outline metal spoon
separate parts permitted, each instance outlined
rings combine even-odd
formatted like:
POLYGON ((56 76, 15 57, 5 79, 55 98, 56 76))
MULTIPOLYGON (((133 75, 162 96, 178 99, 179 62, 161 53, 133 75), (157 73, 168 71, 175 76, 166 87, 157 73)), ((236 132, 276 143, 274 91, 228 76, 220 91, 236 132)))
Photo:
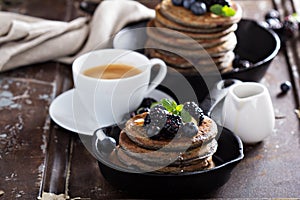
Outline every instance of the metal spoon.
POLYGON ((112 152, 115 148, 116 147, 116 143, 115 139, 106 135, 104 131, 106 129, 104 128, 100 128, 94 131, 94 137, 96 137, 95 143, 96 151, 101 154, 107 155, 112 152))

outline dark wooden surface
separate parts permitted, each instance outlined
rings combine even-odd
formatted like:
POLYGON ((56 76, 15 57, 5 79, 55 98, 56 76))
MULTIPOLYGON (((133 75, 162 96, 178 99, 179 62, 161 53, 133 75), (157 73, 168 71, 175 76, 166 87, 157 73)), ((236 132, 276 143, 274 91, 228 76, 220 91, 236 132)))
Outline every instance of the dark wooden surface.
MULTIPOLYGON (((48 109, 51 102, 57 95, 73 87, 71 72, 71 66, 52 62, 47 62, 24 67, 0 74, 0 199, 33 199, 40 198, 46 193, 53 193, 63 198, 86 199, 129 198, 138 196, 115 189, 105 181, 98 168, 97 161, 85 148, 77 134, 68 131, 55 124, 49 117, 48 109)), ((259 144, 245 147, 245 157, 233 171, 230 180, 216 192, 207 194, 198 197, 225 198, 299 197, 300 197, 300 141, 299 120, 294 112, 299 106, 299 43, 299 38, 288 42, 286 47, 282 49, 272 63, 267 73, 261 82, 268 87, 272 98, 276 116, 276 125, 272 135, 259 144), (282 96, 278 96, 280 83, 287 80, 292 81, 295 86, 293 90, 282 96)), ((86 14, 79 10, 79 0, 47 0, 43 1, 35 0, 18 1, 14 4, 4 6, 0 9, 51 19, 67 21, 86 14)), ((240 0, 244 13, 244 17, 263 21, 265 12, 273 8, 279 9, 282 16, 289 14, 300 8, 299 3, 295 1, 295 7, 291 6, 290 1, 279 0, 275 1, 267 0, 244 1, 240 0)), ((141 1, 152 8, 157 1, 141 1)))

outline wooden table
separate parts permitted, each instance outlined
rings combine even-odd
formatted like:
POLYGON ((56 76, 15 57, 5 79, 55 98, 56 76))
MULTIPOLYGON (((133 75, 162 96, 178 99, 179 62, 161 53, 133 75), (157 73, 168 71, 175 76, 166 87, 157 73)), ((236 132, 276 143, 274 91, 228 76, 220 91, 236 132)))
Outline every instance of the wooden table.
MULTIPOLYGON (((58 195, 62 198, 80 199, 135 198, 142 198, 114 188, 105 181, 98 168, 97 161, 86 149, 77 135, 57 126, 49 117, 48 109, 51 102, 56 96, 73 87, 70 66, 54 62, 47 62, 24 67, 0 74, 0 199, 36 199, 51 193, 58 195)), ((196 197, 227 198, 300 197, 300 142, 299 119, 295 113, 295 109, 299 108, 299 72, 300 68, 299 49, 299 38, 286 43, 286 47, 282 48, 261 82, 268 87, 272 98, 276 116, 276 124, 273 134, 257 145, 245 146, 245 158, 236 166, 228 183, 215 192, 196 197), (293 90, 282 96, 277 96, 280 92, 279 84, 289 79, 293 84, 293 90)), ((80 0, 46 0, 42 3, 38 0, 23 0, 5 8, 11 11, 51 19, 68 21, 78 16, 85 15, 79 8, 80 0)), ((244 18, 251 18, 260 21, 264 21, 264 14, 272 8, 278 9, 282 16, 292 13, 297 8, 300 14, 299 2, 294 0, 294 8, 289 0, 240 0, 244 13, 244 18)), ((159 1, 140 1, 152 7, 159 1)))

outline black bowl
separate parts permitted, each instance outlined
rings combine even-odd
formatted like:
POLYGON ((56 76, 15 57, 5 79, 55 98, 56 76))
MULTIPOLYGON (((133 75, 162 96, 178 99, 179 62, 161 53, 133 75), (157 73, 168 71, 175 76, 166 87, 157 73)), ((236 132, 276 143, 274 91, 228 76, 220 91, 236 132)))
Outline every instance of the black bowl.
MULTIPOLYGON (((120 189, 122 189, 136 195, 142 194, 145 195, 167 195, 168 197, 182 195, 188 196, 189 195, 194 195, 208 193, 220 187, 226 183, 230 177, 233 169, 240 160, 244 157, 243 152, 243 146, 241 141, 238 136, 237 136, 225 128, 219 127, 222 131, 218 140, 218 147, 217 152, 212 156, 215 163, 215 167, 204 171, 186 172, 175 174, 139 173, 123 167, 112 164, 112 162, 96 148, 94 148, 93 152, 98 161, 99 167, 104 178, 112 185, 120 189)), ((117 143, 120 130, 118 126, 103 128, 103 131, 109 136, 115 138, 117 143)), ((93 145, 97 137, 93 137, 93 145)))
MULTIPOLYGON (((180 80, 182 76, 187 80, 194 90, 198 100, 200 102, 205 98, 214 84, 222 79, 234 78, 243 81, 252 81, 256 82, 260 81, 265 74, 271 62, 277 54, 280 48, 280 40, 276 33, 262 26, 256 21, 247 19, 243 19, 238 23, 238 27, 236 34, 238 42, 234 52, 243 59, 250 61, 253 65, 250 67, 245 69, 241 69, 237 71, 231 71, 220 75, 219 73, 211 74, 207 74, 191 73, 190 71, 171 68, 168 69, 168 73, 165 79, 161 84, 167 87, 171 90, 178 87, 178 83, 183 81, 180 80), (176 73, 173 73, 175 69, 176 73)), ((147 37, 144 29, 140 29, 139 31, 129 31, 127 30, 143 28, 147 25, 147 21, 143 21, 128 26, 119 32, 114 39, 114 47, 135 50, 142 52, 144 51, 139 47, 143 47, 147 37)))
POLYGON ((238 28, 236 34, 238 42, 234 52, 242 58, 247 60, 254 64, 253 66, 244 69, 240 69, 237 71, 233 71, 222 74, 222 77, 226 79, 229 78, 235 78, 244 81, 252 81, 259 82, 265 74, 271 62, 277 54, 280 48, 280 40, 278 36, 275 32, 260 25, 257 21, 247 19, 243 19, 238 23, 238 28))

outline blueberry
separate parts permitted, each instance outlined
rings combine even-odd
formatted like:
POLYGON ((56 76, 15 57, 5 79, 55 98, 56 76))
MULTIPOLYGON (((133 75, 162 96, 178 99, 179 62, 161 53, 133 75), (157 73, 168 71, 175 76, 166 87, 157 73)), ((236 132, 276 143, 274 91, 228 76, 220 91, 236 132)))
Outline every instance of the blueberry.
MULTIPOLYGON (((250 61, 243 59, 242 59, 238 56, 237 55, 234 59, 232 64, 234 69, 244 69, 251 67, 253 65, 250 61)), ((237 71, 239 70, 235 70, 237 71)))
POLYGON ((278 19, 280 22, 280 13, 276 10, 272 10, 268 12, 265 16, 265 20, 272 18, 273 19, 278 19))
POLYGON ((190 9, 191 5, 197 0, 183 0, 183 7, 187 8, 185 9, 190 9))
POLYGON ((188 137, 192 137, 196 135, 198 132, 198 128, 193 122, 189 122, 185 124, 184 125, 182 128, 183 134, 188 137))
POLYGON ((266 20, 267 24, 268 24, 270 29, 276 30, 281 29, 283 25, 282 24, 279 20, 280 19, 274 18, 270 18, 266 20))
POLYGON ((182 6, 183 2, 183 0, 172 0, 173 5, 178 6, 182 6))
POLYGON ((206 4, 202 2, 196 2, 192 4, 190 8, 193 14, 198 15, 202 15, 206 13, 207 11, 206 4))
POLYGON ((292 82, 286 81, 280 85, 280 90, 281 88, 282 93, 287 93, 291 88, 292 87, 291 83, 292 82))
POLYGON ((147 136, 150 138, 157 136, 158 136, 159 132, 160 132, 160 128, 156 126, 149 126, 146 131, 147 136))

